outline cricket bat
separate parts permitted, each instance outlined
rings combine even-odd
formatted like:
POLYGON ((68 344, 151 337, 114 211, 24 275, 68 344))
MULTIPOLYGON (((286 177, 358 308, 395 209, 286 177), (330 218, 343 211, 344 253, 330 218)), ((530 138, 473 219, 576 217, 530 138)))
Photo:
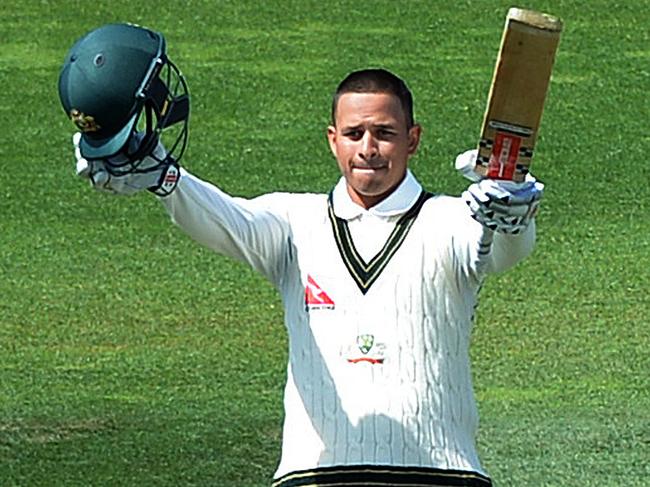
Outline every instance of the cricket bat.
POLYGON ((475 171, 482 177, 520 182, 524 180, 530 166, 538 133, 545 100, 562 28, 562 20, 543 13, 511 7, 508 12, 488 98, 479 144, 475 171))

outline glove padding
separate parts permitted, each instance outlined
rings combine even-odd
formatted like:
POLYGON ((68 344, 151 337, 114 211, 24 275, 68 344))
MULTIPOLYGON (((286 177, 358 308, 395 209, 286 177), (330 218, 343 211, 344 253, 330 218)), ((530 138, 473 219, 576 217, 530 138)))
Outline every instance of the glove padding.
POLYGON ((471 149, 457 155, 455 162, 455 169, 461 173, 465 178, 473 182, 477 182, 484 178, 475 171, 476 160, 478 155, 478 149, 471 149))
POLYGON ((159 141, 152 153, 139 160, 134 160, 128 155, 135 153, 143 136, 140 133, 131 138, 128 149, 108 158, 98 159, 86 159, 82 156, 79 145, 82 133, 74 133, 73 142, 76 161, 76 172, 79 177, 88 179, 92 187, 100 191, 113 194, 130 196, 142 190, 147 189, 159 196, 169 196, 177 186, 180 175, 179 166, 173 158, 167 155, 166 150, 159 141))
POLYGON ((467 190, 463 192, 462 197, 470 209, 473 218, 486 227, 495 231, 508 234, 517 234, 523 232, 528 226, 535 215, 543 195, 544 185, 534 179, 520 183, 508 181, 485 179, 470 185, 467 190))
POLYGON ((473 218, 491 230, 508 234, 517 234, 523 232, 534 218, 543 195, 544 185, 538 181, 529 173, 523 183, 501 180, 486 179, 474 171, 478 152, 475 148, 459 154, 455 161, 455 168, 466 178, 473 182, 462 195, 464 200, 470 209, 473 218))

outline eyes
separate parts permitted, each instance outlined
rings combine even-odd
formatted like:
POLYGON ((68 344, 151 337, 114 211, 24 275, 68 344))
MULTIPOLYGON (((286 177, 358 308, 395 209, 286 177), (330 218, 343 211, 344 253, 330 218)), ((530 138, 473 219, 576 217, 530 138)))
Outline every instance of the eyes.
MULTIPOLYGON (((371 134, 375 139, 388 141, 394 139, 398 134, 397 130, 390 127, 378 126, 380 127, 374 127, 370 129, 371 134)), ((342 133, 345 137, 355 141, 359 140, 363 138, 366 130, 362 128, 350 128, 342 130, 342 133)))

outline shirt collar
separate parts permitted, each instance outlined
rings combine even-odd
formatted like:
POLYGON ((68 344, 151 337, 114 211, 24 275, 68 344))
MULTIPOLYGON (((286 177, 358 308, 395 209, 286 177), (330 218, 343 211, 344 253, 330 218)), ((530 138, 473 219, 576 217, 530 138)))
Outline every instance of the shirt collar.
POLYGON ((376 216, 387 217, 400 214, 406 212, 416 201, 422 191, 422 187, 408 168, 404 179, 396 189, 387 197, 376 205, 367 210, 352 201, 348 193, 345 179, 342 176, 334 188, 332 196, 333 201, 334 213, 340 218, 347 220, 353 219, 365 213, 368 213, 376 216))

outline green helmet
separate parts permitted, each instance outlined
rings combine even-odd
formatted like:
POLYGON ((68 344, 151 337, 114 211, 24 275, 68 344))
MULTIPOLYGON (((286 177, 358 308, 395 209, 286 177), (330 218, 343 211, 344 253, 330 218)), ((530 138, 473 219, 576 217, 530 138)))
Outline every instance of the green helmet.
POLYGON ((82 133, 80 147, 83 157, 91 159, 109 157, 131 147, 129 154, 134 159, 148 155, 155 147, 165 129, 181 122, 174 130, 175 139, 171 144, 164 142, 169 152, 178 161, 186 146, 189 115, 189 96, 185 80, 174 64, 167 58, 165 50, 166 44, 162 34, 131 24, 108 24, 89 32, 75 43, 67 54, 60 74, 58 87, 60 99, 66 113, 82 133), (133 153, 133 134, 140 131, 138 149, 133 153))

